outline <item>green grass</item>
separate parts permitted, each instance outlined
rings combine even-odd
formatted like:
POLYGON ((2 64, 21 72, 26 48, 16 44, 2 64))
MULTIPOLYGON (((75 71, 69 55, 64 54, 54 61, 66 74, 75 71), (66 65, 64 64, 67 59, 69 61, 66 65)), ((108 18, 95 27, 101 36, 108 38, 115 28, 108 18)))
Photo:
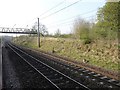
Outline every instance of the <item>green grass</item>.
POLYGON ((40 49, 48 52, 53 52, 54 49, 54 54, 55 54, 70 58, 79 62, 80 60, 82 63, 83 59, 87 59, 89 62, 89 64, 101 67, 107 69, 112 70, 116 70, 114 71, 120 70, 120 68, 118 68, 118 63, 119 65, 118 60, 119 62, 118 55, 118 45, 117 41, 108 41, 100 40, 93 42, 89 44, 84 44, 83 41, 78 40, 66 39, 61 38, 63 39, 58 38, 60 39, 51 39, 53 40, 46 38, 48 39, 42 39, 41 42, 41 47, 39 48, 37 46, 37 38, 29 37, 19 37, 19 39, 18 37, 16 41, 14 38, 14 42, 21 45, 32 48, 38 49, 38 50, 40 49))

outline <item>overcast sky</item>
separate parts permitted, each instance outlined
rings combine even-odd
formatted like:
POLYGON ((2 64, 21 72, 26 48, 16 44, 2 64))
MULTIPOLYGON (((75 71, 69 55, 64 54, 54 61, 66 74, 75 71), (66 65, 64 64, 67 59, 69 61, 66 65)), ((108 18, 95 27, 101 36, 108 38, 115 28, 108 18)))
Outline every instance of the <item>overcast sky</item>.
POLYGON ((67 33, 71 32, 72 25, 74 20, 78 17, 81 17, 87 20, 91 20, 95 18, 96 14, 97 11, 99 7, 101 7, 105 4, 106 0, 80 0, 79 3, 77 3, 72 6, 57 13, 50 16, 49 15, 71 4, 79 0, 0 0, 0 27, 13 27, 13 26, 17 28, 20 27, 22 28, 27 26, 27 24, 29 28, 30 27, 36 22, 38 17, 40 18, 40 23, 45 24, 48 29, 49 33, 53 33, 58 29, 62 30, 61 31, 61 33, 67 33), (42 14, 46 11, 56 6, 57 5, 58 5, 57 7, 51 10, 48 13, 42 14), (40 15, 43 14, 42 16, 40 15), (47 16, 49 17, 46 17, 47 16))

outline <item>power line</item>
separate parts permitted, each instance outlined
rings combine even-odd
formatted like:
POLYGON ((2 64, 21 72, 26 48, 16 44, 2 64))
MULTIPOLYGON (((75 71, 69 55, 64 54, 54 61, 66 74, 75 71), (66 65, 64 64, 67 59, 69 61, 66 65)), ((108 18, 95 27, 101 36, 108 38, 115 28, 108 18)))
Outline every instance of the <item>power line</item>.
POLYGON ((66 19, 60 21, 63 21, 75 18, 75 17, 83 15, 96 11, 97 9, 93 10, 91 10, 91 11, 80 14, 74 16, 66 19))
MULTIPOLYGON (((79 14, 74 16, 66 19, 60 20, 60 22, 63 22, 59 24, 59 22, 58 23, 59 25, 65 24, 66 25, 66 23, 73 22, 73 20, 65 22, 64 21, 69 20, 69 19, 74 19, 76 17, 81 15, 84 15, 96 11, 97 9, 95 9, 87 12, 85 12, 81 14, 79 14)), ((48 25, 50 25, 50 28, 52 26, 53 27, 53 26, 58 26, 57 24, 54 24, 54 23, 48 25)), ((93 15, 88 17, 85 17, 86 18, 92 17, 93 15)), ((55 23, 57 23, 55 22, 55 23)), ((95 16, 95 15, 94 15, 95 16)))
POLYGON ((46 11, 39 16, 41 16, 45 14, 59 6, 65 2, 65 0, 61 2, 50 9, 46 11))
MULTIPOLYGON (((53 13, 49 14, 49 15, 42 18, 40 20, 44 19, 48 17, 61 11, 69 7, 74 5, 75 4, 76 4, 80 1, 82 1, 80 0, 78 1, 77 1, 61 9, 53 13)), ((41 16, 50 11, 57 7, 63 3, 65 2, 64 1, 60 2, 60 3, 56 5, 52 8, 46 11, 42 14, 39 16, 41 16)), ((35 19, 36 19, 38 18, 34 18, 33 20, 30 21, 33 21, 35 19)))
MULTIPOLYGON (((61 23, 57 25, 57 24, 52 25, 47 28, 50 28, 55 26, 59 26, 63 24, 65 24, 63 25, 73 23, 73 20, 70 21, 61 23)), ((88 18, 96 16, 97 15, 91 15, 93 16, 85 17, 83 18, 88 18)))
MULTIPOLYGON (((59 3, 50 9, 44 12, 39 16, 42 16, 43 15, 56 8, 65 2, 65 0, 63 0, 63 1, 59 3)), ((37 18, 34 18, 28 22, 31 22, 36 19, 37 21, 37 18)))
MULTIPOLYGON (((85 12, 81 14, 76 15, 72 17, 65 19, 59 21, 61 22, 67 20, 72 19, 78 16, 88 14, 97 10, 98 9, 95 9, 87 12, 85 12)), ((35 19, 31 20, 32 21, 38 18, 33 18, 35 19)), ((61 3, 62 3, 62 2, 61 1, 61 3)), ((59 2, 59 4, 60 4, 60 3, 59 2)), ((55 23, 56 23, 56 22, 55 21, 55 23)))
MULTIPOLYGON (((66 21, 72 19, 74 19, 76 17, 90 13, 96 11, 98 9, 93 9, 95 10, 91 10, 91 11, 80 14, 74 16, 69 18, 58 21, 57 20, 58 24, 60 22, 66 21)), ((55 22, 51 24, 57 23, 55 22)), ((51 25, 50 23, 49 25, 51 25)))
POLYGON ((78 0, 80 1, 77 1, 61 9, 48 15, 49 16, 46 16, 40 19, 41 20, 53 15, 61 11, 74 5, 81 1, 82 0, 78 0))

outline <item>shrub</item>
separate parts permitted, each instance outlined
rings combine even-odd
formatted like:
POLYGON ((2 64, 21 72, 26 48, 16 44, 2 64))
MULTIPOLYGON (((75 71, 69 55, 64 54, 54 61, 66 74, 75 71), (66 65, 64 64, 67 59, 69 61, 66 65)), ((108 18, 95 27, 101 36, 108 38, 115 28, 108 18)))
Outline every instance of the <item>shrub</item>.
POLYGON ((88 44, 92 43, 92 39, 88 38, 83 40, 83 44, 88 44))

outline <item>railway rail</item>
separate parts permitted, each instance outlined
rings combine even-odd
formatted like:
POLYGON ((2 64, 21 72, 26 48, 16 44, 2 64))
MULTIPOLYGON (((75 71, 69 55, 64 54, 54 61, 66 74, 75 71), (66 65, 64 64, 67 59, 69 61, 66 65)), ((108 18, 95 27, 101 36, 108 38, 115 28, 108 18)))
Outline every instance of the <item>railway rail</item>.
MULTIPOLYGON (((114 88, 120 88, 120 81, 118 80, 116 80, 107 76, 101 74, 88 70, 84 68, 82 68, 76 65, 77 64, 72 64, 72 63, 68 61, 64 61, 59 59, 56 60, 55 58, 51 58, 51 60, 49 59, 47 59, 46 58, 45 54, 44 56, 43 54, 41 58, 44 59, 44 61, 45 63, 45 60, 46 60, 48 60, 46 62, 52 62, 50 63, 54 64, 55 67, 55 65, 65 68, 67 70, 68 70, 74 74, 78 74, 77 75, 82 77, 83 80, 83 77, 85 81, 86 78, 91 79, 91 83, 92 81, 96 81, 95 82, 98 86, 98 87, 103 85, 103 87, 114 88)), ((87 82, 86 80, 85 84, 87 82)))
POLYGON ((8 45, 7 43, 7 48, 9 48, 15 53, 30 66, 35 70, 36 70, 36 72, 43 76, 51 85, 50 84, 51 88, 55 88, 59 90, 61 90, 63 88, 72 88, 77 89, 81 88, 83 89, 90 90, 90 88, 84 85, 68 76, 55 69, 52 67, 41 61, 29 54, 25 52, 19 48, 18 48, 15 46, 9 43, 8 45))
MULTIPOLYGON (((95 87, 100 88, 100 87, 104 88, 102 87, 107 88, 120 88, 120 81, 118 80, 116 80, 107 76, 91 71, 84 68, 82 68, 78 66, 77 65, 70 62, 62 59, 63 60, 54 57, 50 55, 40 52, 39 55, 40 53, 42 57, 38 58, 36 54, 36 58, 40 59, 41 58, 42 58, 43 62, 47 63, 54 67, 57 66, 64 68, 65 72, 68 71, 66 70, 71 71, 67 73, 71 73, 72 72, 74 74, 77 74, 74 76, 76 77, 76 75, 78 76, 80 76, 76 79, 79 83, 80 82, 81 82, 82 79, 82 83, 83 81, 84 83, 82 84, 87 84, 86 85, 86 86, 91 87, 91 86, 97 88, 95 87), (77 80, 78 78, 79 78, 79 79, 79 80, 77 80), (90 83, 88 84, 85 83, 90 83), (93 82, 93 85, 90 84, 92 84, 93 82), (51 57, 53 58, 50 58, 51 57), (80 79, 80 77, 81 79, 81 80, 80 79)), ((25 51, 29 52, 32 50, 26 50, 25 51)), ((34 53, 36 52, 34 52, 32 53, 31 51, 31 55, 34 53)))
POLYGON ((40 73, 41 73, 41 75, 47 79, 48 79, 49 82, 58 89, 65 88, 82 88, 86 89, 97 88, 120 88, 120 81, 100 74, 86 69, 84 68, 79 67, 67 61, 63 61, 59 59, 57 59, 53 57, 52 58, 48 55, 44 53, 40 52, 39 55, 35 54, 36 53, 30 50, 26 50, 20 47, 14 46, 16 45, 8 44, 9 49, 10 48, 19 56, 31 66, 36 68, 35 70, 40 73), (63 76, 59 76, 59 74, 60 74, 64 75, 63 76), (63 78, 65 76, 66 78, 67 76, 67 79, 63 78), (51 69, 46 68, 48 67, 51 68, 51 69), (58 75, 56 72, 56 71, 59 73, 58 75), (51 71, 52 68, 53 71, 51 71), (58 69, 53 69, 56 68, 58 69), (70 82, 69 80, 70 78, 70 82), (38 64, 39 63, 41 64, 38 64), (70 74, 71 73, 73 74, 70 74))

